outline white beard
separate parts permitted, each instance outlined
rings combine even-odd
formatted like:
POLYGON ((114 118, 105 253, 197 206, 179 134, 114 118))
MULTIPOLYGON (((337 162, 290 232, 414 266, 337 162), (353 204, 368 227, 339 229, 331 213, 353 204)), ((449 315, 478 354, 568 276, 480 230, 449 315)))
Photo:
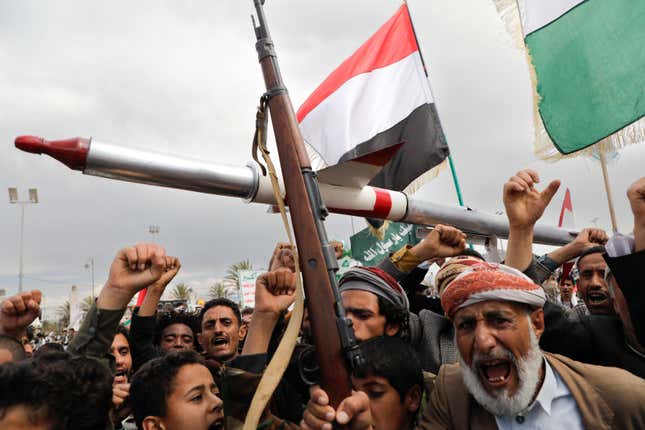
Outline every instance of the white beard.
POLYGON ((527 408, 536 394, 540 380, 539 371, 544 361, 537 337, 529 319, 530 343, 530 348, 526 356, 517 360, 510 351, 502 347, 488 355, 476 354, 473 358, 473 369, 465 363, 457 348, 457 357, 462 369, 464 383, 477 402, 492 414, 499 416, 515 416, 527 408), (505 358, 511 360, 516 368, 518 377, 518 389, 513 396, 508 396, 508 388, 497 389, 494 397, 488 393, 482 384, 476 364, 481 359, 505 358))

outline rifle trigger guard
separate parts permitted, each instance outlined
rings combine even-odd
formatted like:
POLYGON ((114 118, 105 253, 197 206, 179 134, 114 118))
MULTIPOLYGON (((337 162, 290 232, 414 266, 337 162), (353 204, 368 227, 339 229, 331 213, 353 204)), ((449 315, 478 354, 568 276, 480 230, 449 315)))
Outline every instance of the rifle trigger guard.
POLYGON ((315 353, 315 349, 312 345, 301 350, 298 357, 298 371, 301 379, 307 386, 320 385, 320 368, 316 361, 315 353))

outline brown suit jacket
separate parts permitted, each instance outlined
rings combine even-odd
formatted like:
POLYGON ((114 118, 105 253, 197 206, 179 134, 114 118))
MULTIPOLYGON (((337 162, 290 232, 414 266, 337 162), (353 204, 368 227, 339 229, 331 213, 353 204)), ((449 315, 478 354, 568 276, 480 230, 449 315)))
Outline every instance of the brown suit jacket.
MULTIPOLYGON (((621 369, 584 364, 559 355, 544 353, 549 363, 563 380, 571 392, 577 404, 586 429, 645 429, 645 380, 621 369)), ((425 430, 434 429, 475 429, 479 430, 498 429, 494 416, 479 405, 469 393, 463 381, 459 364, 442 366, 436 379, 434 389, 416 428, 425 430)))

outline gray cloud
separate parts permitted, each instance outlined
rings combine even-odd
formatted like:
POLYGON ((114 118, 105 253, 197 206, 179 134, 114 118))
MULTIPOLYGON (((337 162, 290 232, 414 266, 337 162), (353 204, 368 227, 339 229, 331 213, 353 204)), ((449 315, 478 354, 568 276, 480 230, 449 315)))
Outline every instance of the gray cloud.
MULTIPOLYGON (((182 2, 1 2, 0 9, 0 127, 2 186, 18 186, 24 196, 28 187, 38 187, 42 202, 26 209, 25 270, 27 288, 42 288, 53 305, 64 300, 72 283, 80 286, 82 295, 89 295, 90 275, 83 265, 90 256, 95 259, 97 284, 104 282, 111 259, 120 246, 151 239, 146 227, 151 224, 161 225, 160 242, 184 263, 176 281, 185 281, 202 290, 224 274, 226 266, 247 257, 257 266, 265 267, 274 242, 285 238, 278 216, 266 214, 265 208, 231 199, 94 178, 71 171, 50 158, 21 153, 12 147, 16 135, 36 134, 53 138, 92 136, 123 144, 238 165, 249 160, 255 108, 263 89, 250 21, 252 1, 182 2)), ((452 149, 467 205, 491 212, 501 209, 501 183, 525 165, 539 170, 546 181, 558 177, 571 189, 578 227, 589 224, 592 217, 598 217, 598 226, 610 226, 598 162, 578 158, 553 164, 536 161, 532 153, 532 115, 529 83, 522 54, 513 48, 491 4, 472 0, 464 2, 409 1, 431 77, 431 83, 445 131, 452 149)), ((267 1, 266 8, 285 80, 296 108, 330 71, 357 48, 401 4, 395 0, 325 1, 267 1)), ((17 282, 19 208, 5 203, 0 211, 0 227, 4 245, 0 250, 0 287, 14 293, 17 282)), ((631 217, 623 190, 642 173, 643 146, 624 149, 621 159, 610 170, 621 230, 631 231, 631 217)), ((420 197, 445 204, 457 201, 448 171, 418 192, 420 197)), ((331 216, 327 224, 331 237, 347 239, 352 230, 349 217, 331 216)), ((556 223, 562 191, 545 214, 545 222, 556 223)))

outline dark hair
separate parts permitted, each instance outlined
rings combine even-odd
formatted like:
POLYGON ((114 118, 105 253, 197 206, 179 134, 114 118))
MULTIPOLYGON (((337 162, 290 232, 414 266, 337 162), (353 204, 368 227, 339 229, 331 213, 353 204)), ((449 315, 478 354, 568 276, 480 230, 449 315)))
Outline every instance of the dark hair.
POLYGON ((581 252, 576 261, 576 267, 578 267, 581 260, 585 257, 591 254, 595 254, 598 253, 603 254, 607 251, 603 245, 597 245, 599 246, 594 246, 586 249, 581 252))
POLYGON ((142 422, 148 416, 154 416, 165 417, 167 412, 167 399, 171 392, 175 378, 182 367, 189 364, 201 364, 206 365, 203 358, 194 351, 180 351, 169 353, 146 363, 136 372, 132 378, 130 394, 134 418, 138 428, 142 428, 142 422))
POLYGON ((119 325, 118 325, 115 333, 115 337, 118 334, 122 334, 126 339, 128 342, 129 343, 130 343, 129 334, 129 330, 128 328, 121 324, 119 325))
POLYGON ((461 251, 459 255, 470 256, 475 257, 482 260, 482 261, 486 261, 484 257, 477 251, 468 247, 465 248, 465 249, 461 251))
POLYGON ((161 342, 161 337, 163 330, 172 325, 177 324, 182 324, 190 328, 193 334, 193 346, 198 352, 200 349, 196 334, 200 331, 198 327, 195 315, 187 313, 180 313, 173 311, 171 312, 160 312, 156 322, 155 330, 153 340, 153 344, 159 346, 161 342))
POLYGON ((211 308, 218 306, 224 306, 230 308, 233 312, 238 322, 238 326, 242 324, 242 319, 239 306, 234 302, 226 298, 217 298, 206 302, 199 315, 199 319, 200 327, 203 320, 203 318, 206 312, 211 308))
POLYGON ((361 343, 360 347, 365 359, 364 364, 356 367, 353 371, 354 376, 361 378, 372 376, 384 377, 400 396, 402 402, 406 394, 413 386, 417 385, 423 390, 424 384, 422 368, 418 354, 409 343, 397 337, 389 337, 385 336, 372 338, 361 343))
POLYGON ((35 359, 46 353, 55 352, 63 352, 64 348, 62 344, 54 342, 47 342, 41 346, 34 352, 33 357, 35 359))
POLYGON ((249 315, 253 313, 254 312, 254 308, 252 307, 244 307, 241 311, 241 315, 249 315))
POLYGON ((63 430, 90 430, 107 428, 112 397, 112 379, 108 369, 97 361, 80 356, 74 357, 65 352, 51 352, 42 354, 33 360, 16 363, 10 363, 0 366, 0 406, 0 412, 17 405, 23 405, 29 410, 28 415, 31 422, 35 424, 44 419, 52 422, 53 428, 63 430), (11 393, 8 397, 5 393, 11 393))
POLYGON ((379 314, 385 316, 386 321, 386 325, 397 325, 399 329, 397 336, 404 338, 408 337, 409 329, 409 311, 403 308, 399 308, 389 301, 380 296, 376 295, 378 302, 379 310, 379 314))
POLYGON ((0 349, 4 349, 10 352, 14 362, 19 361, 25 360, 27 357, 25 350, 22 343, 14 337, 0 334, 0 349))

